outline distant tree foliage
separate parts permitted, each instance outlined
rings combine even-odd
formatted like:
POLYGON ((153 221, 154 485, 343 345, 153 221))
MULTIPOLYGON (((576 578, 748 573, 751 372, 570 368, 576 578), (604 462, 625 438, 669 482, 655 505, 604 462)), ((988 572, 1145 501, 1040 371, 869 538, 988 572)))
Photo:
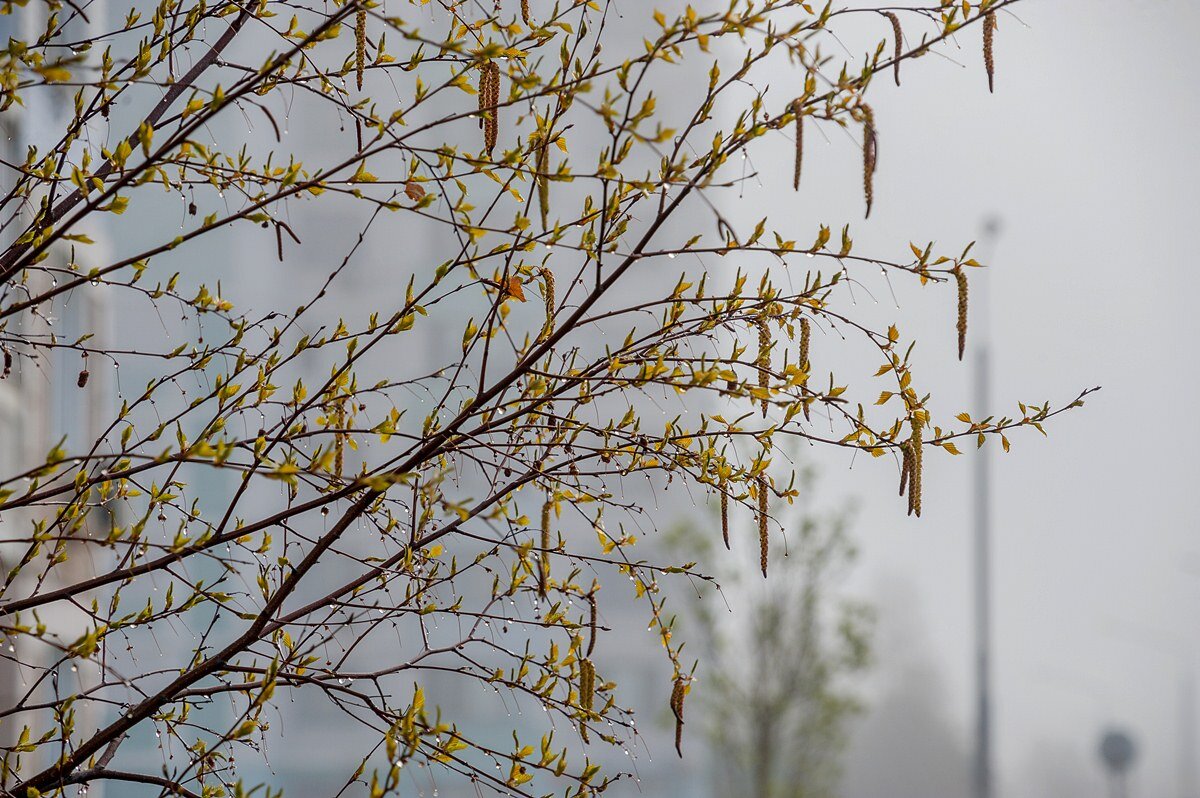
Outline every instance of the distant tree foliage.
POLYGON ((304 722, 287 708, 295 695, 320 695, 372 739, 344 777, 347 794, 398 795, 416 765, 497 795, 592 795, 623 775, 598 768, 593 749, 625 744, 638 732, 620 690, 591 659, 605 643, 604 597, 629 587, 644 608, 675 674, 660 692, 682 723, 693 667, 681 658, 666 600, 667 574, 697 574, 693 565, 642 558, 634 532, 656 522, 634 490, 687 490, 754 513, 765 573, 780 512, 799 492, 775 451, 793 439, 862 452, 903 473, 911 512, 921 513, 923 457, 1042 424, 1083 399, 1023 405, 1006 417, 936 419, 910 365, 911 344, 898 324, 877 330, 841 299, 860 274, 885 273, 943 289, 949 303, 975 261, 961 245, 944 256, 932 242, 874 256, 855 251, 849 225, 809 225, 781 211, 744 230, 721 213, 747 183, 742 156, 795 135, 799 192, 821 190, 800 178, 803 134, 846 127, 861 143, 865 207, 873 205, 877 146, 887 127, 866 102, 874 78, 934 49, 988 32, 988 73, 1004 60, 993 21, 1019 0, 944 0, 869 9, 784 0, 743 0, 652 9, 635 2, 388 0, 165 0, 99 8, 88 0, 5 0, 12 35, 0 58, 0 107, 37 137, 4 167, 7 190, 0 202, 0 338, 5 374, 21 391, 39 374, 116 406, 89 437, 72 436, 0 474, 2 654, 20 674, 13 704, 4 707, 0 788, 13 796, 64 795, 106 781, 116 796, 136 782, 175 796, 249 795, 238 768, 280 724, 304 722), (215 257, 207 246, 233 228, 290 266, 335 231, 294 226, 292 214, 306 207, 357 211, 362 221, 342 257, 317 264, 326 278, 302 305, 237 307, 237 289, 184 266, 215 257), (384 218, 397 218, 406 234, 383 244, 399 257, 421 236, 433 236, 440 261, 397 265, 402 302, 360 307, 325 325, 326 295, 355 271, 360 244, 380 236, 384 218), (422 686, 433 673, 485 701, 515 699, 545 710, 544 738, 497 740, 438 711, 422 686), (99 294, 179 323, 177 334, 120 342, 54 327, 56 313, 99 294), (453 356, 431 368, 413 366, 417 333, 453 328, 453 356), (879 47, 842 59, 837 28, 862 19, 880 22, 879 47), (874 352, 876 373, 836 374, 841 339, 874 352), (324 146, 300 159, 286 137, 293 105, 324 146), (155 764, 129 757, 126 739, 153 735, 164 754, 155 764), (181 228, 150 221, 166 200, 186 209, 181 228), (152 374, 145 386, 97 378, 131 368, 152 374), (80 364, 67 375, 47 367, 67 357, 80 364))
MULTIPOLYGON (((856 682, 870 665, 874 612, 868 605, 843 596, 840 584, 858 554, 848 532, 849 513, 844 511, 824 517, 805 502, 776 517, 787 533, 788 556, 778 558, 781 577, 764 581, 757 578, 757 542, 749 524, 737 524, 730 542, 731 553, 716 549, 706 524, 682 527, 674 541, 679 551, 694 552, 722 586, 722 594, 703 586, 687 617, 694 618, 695 632, 686 636, 700 645, 692 652, 701 662, 699 670, 704 682, 698 715, 711 749, 710 761, 719 781, 718 794, 760 796, 764 798, 832 798, 841 794, 842 761, 850 738, 851 723, 864 708, 855 693, 856 682)), ((811 495, 815 480, 807 473, 800 482, 804 494, 811 495)))

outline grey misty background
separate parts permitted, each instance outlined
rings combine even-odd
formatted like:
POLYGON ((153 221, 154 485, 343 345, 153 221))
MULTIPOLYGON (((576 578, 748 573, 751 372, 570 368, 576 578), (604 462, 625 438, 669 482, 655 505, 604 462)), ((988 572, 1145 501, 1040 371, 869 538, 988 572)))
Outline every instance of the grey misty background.
MULTIPOLYGON (((985 301, 994 362, 992 410, 1015 410, 1016 402, 1067 401, 1084 387, 1105 386, 1085 407, 1051 425, 1049 442, 1027 432, 1014 437, 1012 453, 993 457, 996 794, 1022 797, 1098 795, 1104 788, 1094 751, 1101 726, 1120 722, 1136 735, 1141 752, 1132 795, 1182 795, 1193 751, 1180 751, 1181 685, 1200 671, 1194 618, 1200 599, 1200 550, 1193 447, 1200 425, 1190 412, 1200 381, 1188 346, 1200 332, 1192 307, 1199 281, 1188 234, 1200 224, 1200 164, 1193 150, 1200 100, 1188 77, 1200 6, 1179 0, 1033 0, 1002 17, 997 39, 997 94, 988 96, 974 29, 951 50, 906 65, 899 91, 881 74, 871 90, 881 138, 874 217, 863 223, 857 138, 835 128, 809 129, 805 189, 793 195, 786 140, 759 148, 744 198, 724 192, 721 208, 745 230, 769 208, 777 225, 790 218, 802 246, 820 223, 850 222, 860 251, 903 259, 909 240, 958 252, 994 213, 1004 226, 993 250, 978 253, 992 269, 973 273, 974 337, 985 301)), ((862 550, 849 590, 879 608, 876 669, 861 689, 870 710, 856 727, 843 792, 849 798, 966 795, 971 715, 970 457, 927 457, 925 517, 905 519, 891 462, 814 449, 804 461, 820 466, 818 506, 858 503, 853 535, 862 550)), ((244 308, 291 307, 313 294, 361 226, 362 210, 334 202, 295 206, 293 220, 306 245, 278 264, 273 236, 248 230, 180 254, 173 268, 222 283, 244 308)), ((646 795, 703 795, 712 790, 699 723, 689 725, 683 762, 674 757, 665 723, 669 673, 642 616, 614 618, 606 667, 638 714, 646 745, 635 763, 646 795)), ((970 367, 954 364, 954 289, 892 282, 901 310, 883 280, 866 274, 856 296, 861 314, 918 340, 917 373, 943 416, 969 408, 970 367)), ((401 299, 408 272, 437 264, 430 232, 396 216, 382 222, 328 298, 327 317, 389 308, 401 299)), ((334 711, 314 703, 269 754, 278 783, 292 795, 316 795, 324 771, 336 763, 335 782, 354 766, 356 731, 334 711)), ((462 320, 450 313, 444 327, 418 325, 399 361, 407 374, 442 365, 455 353, 462 320)), ((449 695, 429 689, 459 722, 494 726, 499 739, 521 721, 465 695, 449 695)), ((886 20, 868 15, 841 30, 851 54, 890 33, 886 20)), ((114 308, 115 342, 163 333, 157 321, 114 308)), ((325 144, 298 113, 289 117, 283 150, 311 151, 325 144)), ((660 530, 681 520, 712 523, 706 509, 679 502, 677 493, 656 518, 660 530)), ((861 385, 876 363, 838 355, 837 374, 861 385)), ((778 104, 796 92, 783 74, 767 96, 778 104)), ((164 202, 160 225, 176 225, 184 207, 164 202)), ((626 0, 620 4, 630 26, 650 9, 626 0)), ((621 781, 609 794, 636 795, 637 785, 621 781)), ((252 136, 265 147, 268 128, 258 119, 252 136)), ((145 380, 123 368, 130 391, 145 380)), ((813 352, 818 370, 824 339, 816 335, 813 352)))

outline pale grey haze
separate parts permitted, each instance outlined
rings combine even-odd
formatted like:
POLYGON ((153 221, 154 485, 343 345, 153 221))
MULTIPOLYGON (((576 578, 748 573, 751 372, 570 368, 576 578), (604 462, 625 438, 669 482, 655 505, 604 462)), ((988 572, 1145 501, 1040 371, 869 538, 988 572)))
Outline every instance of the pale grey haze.
MULTIPOLYGON (((1200 95, 1189 76, 1200 5, 1169 0, 1126 2, 1057 0, 1021 4, 997 32, 997 91, 987 95, 975 34, 963 37, 956 64, 931 56, 907 67, 902 88, 874 86, 881 141, 876 206, 869 224, 856 224, 857 240, 878 248, 904 236, 956 245, 977 236, 988 213, 1004 220, 985 283, 974 274, 973 311, 987 301, 994 367, 991 409, 1006 412, 1015 402, 1065 398, 1080 387, 1104 386, 1083 410, 1054 425, 1047 442, 1023 435, 1007 456, 993 456, 996 749, 1000 796, 1102 795, 1103 783, 1095 751, 1100 728, 1112 722, 1128 726, 1141 744, 1133 795, 1185 795, 1198 752, 1181 750, 1183 682, 1200 672, 1196 615, 1200 605, 1200 513, 1194 445, 1200 426, 1193 409, 1200 376, 1191 346, 1200 329, 1193 307, 1200 281, 1192 244, 1200 222, 1200 162, 1195 151, 1200 95)), ((888 498, 892 474, 860 459, 844 486, 861 497, 862 589, 879 601, 884 629, 877 697, 884 712, 888 695, 927 666, 937 672, 935 698, 968 751, 971 619, 970 469, 948 457, 931 458, 924 518, 902 519, 898 501, 888 498), (897 580, 911 591, 911 601, 894 601, 897 580), (887 637, 887 628, 916 632, 900 640, 887 637)), ((896 286, 909 317, 922 320, 916 334, 939 407, 969 408, 970 367, 944 368, 953 356, 953 300, 948 289, 919 292, 896 286)), ((852 174, 857 155, 847 140, 813 144, 812 185, 832 185, 835 173, 852 174)), ((845 197, 813 197, 821 219, 849 217, 859 201, 850 180, 845 197)), ((895 749, 924 750, 917 734, 899 734, 887 741, 895 749)), ((849 463, 827 456, 827 488, 849 463)), ((872 769, 870 757, 857 756, 854 768, 872 769)))

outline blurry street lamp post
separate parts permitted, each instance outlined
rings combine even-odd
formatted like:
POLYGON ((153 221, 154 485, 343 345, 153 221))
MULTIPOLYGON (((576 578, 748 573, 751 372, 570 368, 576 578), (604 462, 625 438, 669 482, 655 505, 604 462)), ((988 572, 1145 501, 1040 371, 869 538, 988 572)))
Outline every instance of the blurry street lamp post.
POLYGON ((1136 755, 1136 749, 1130 736, 1120 729, 1108 729, 1102 734, 1099 750, 1100 756, 1109 775, 1110 798, 1128 798, 1127 774, 1132 765, 1136 755))
POLYGON ((1196 774, 1197 730, 1196 713, 1196 676, 1194 664, 1181 675, 1181 703, 1180 768, 1180 780, 1181 798, 1196 798, 1197 791, 1196 774))
MULTIPOLYGON (((990 680, 991 653, 990 562, 990 479, 987 455, 985 449, 977 449, 974 454, 973 490, 974 494, 974 539, 975 679, 975 745, 972 777, 974 798, 992 798, 991 711, 990 680)), ((975 331, 973 406, 978 418, 987 419, 990 387, 989 336, 986 292, 976 290, 976 319, 972 325, 975 331)), ((991 215, 984 223, 982 256, 986 258, 993 254, 1000 229, 1000 218, 991 215)))

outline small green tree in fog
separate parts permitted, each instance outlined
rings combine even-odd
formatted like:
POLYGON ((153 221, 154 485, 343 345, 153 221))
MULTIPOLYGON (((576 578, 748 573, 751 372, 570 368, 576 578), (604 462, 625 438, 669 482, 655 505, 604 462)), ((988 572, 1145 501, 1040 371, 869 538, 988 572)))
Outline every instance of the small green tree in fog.
MULTIPOLYGON (((850 510, 819 515, 806 500, 779 518, 786 531, 786 556, 775 557, 778 578, 759 579, 759 544, 754 522, 730 522, 732 556, 714 550, 715 534, 692 526, 676 533, 675 544, 700 554, 702 565, 716 575, 723 589, 705 583, 689 609, 700 634, 692 638, 700 645, 698 674, 704 686, 695 716, 704 729, 725 794, 742 794, 773 798, 830 798, 836 794, 851 723, 864 708, 853 689, 870 665, 873 611, 867 604, 844 596, 839 587, 856 558, 856 548, 849 534, 850 510)), ((807 474, 801 492, 807 496, 814 479, 807 474)))

